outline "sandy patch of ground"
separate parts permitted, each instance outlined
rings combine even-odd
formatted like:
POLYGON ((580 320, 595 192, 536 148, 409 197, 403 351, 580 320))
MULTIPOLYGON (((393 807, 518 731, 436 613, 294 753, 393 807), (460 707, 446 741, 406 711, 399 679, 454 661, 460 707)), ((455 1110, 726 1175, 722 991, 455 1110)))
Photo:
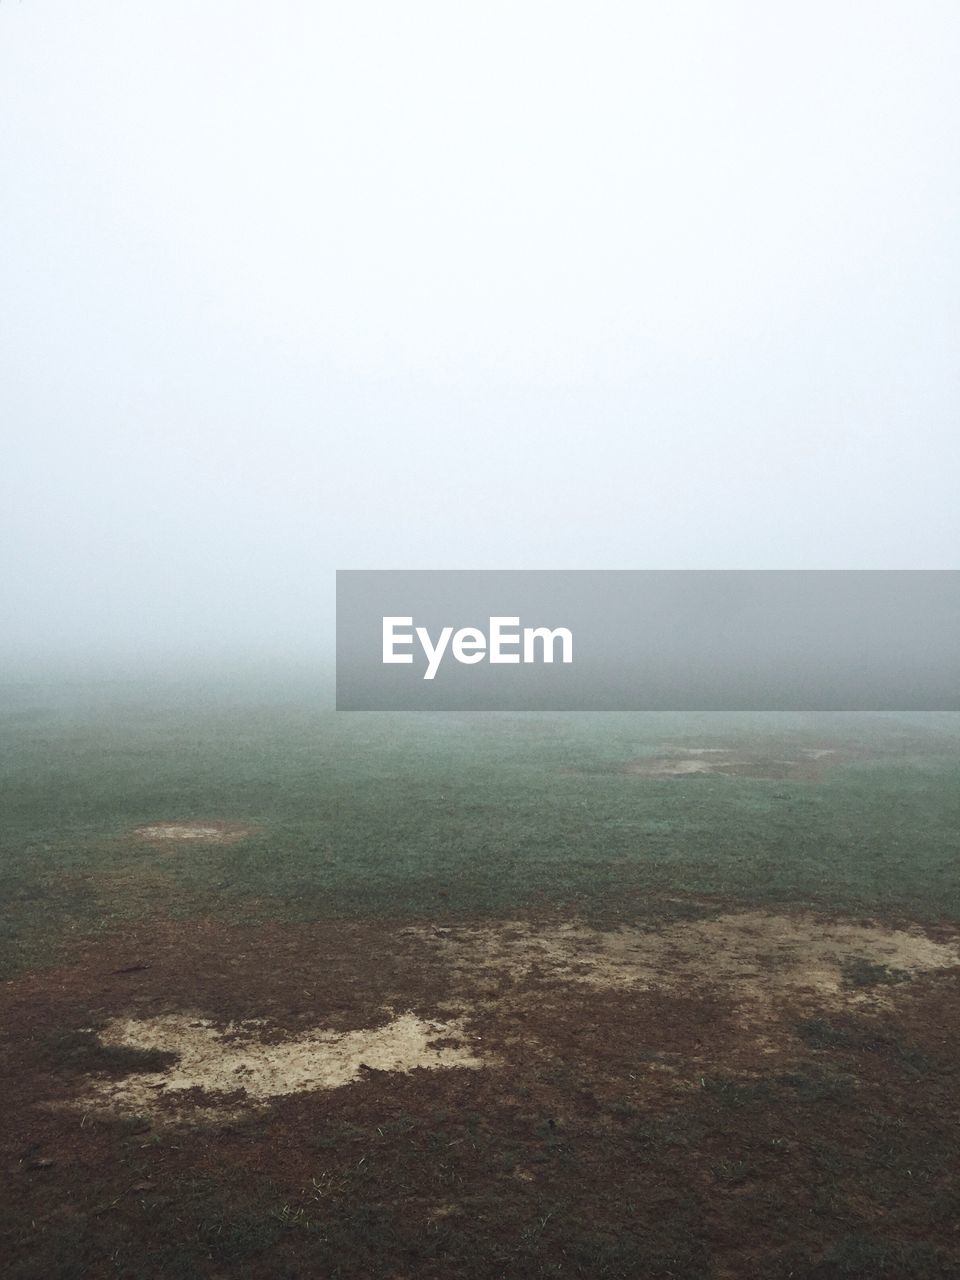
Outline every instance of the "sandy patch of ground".
POLYGON ((719 771, 719 767, 714 761, 697 758, 657 758, 649 761, 637 762, 628 766, 628 772, 642 776, 655 778, 666 777, 678 777, 696 774, 711 774, 719 771))
POLYGON ((960 965, 960 940, 938 943, 921 932, 851 922, 821 921, 812 916, 790 916, 757 912, 728 913, 709 920, 676 922, 657 929, 624 928, 603 932, 575 922, 536 927, 517 922, 472 928, 421 931, 426 942, 441 950, 447 964, 466 980, 506 973, 516 980, 535 978, 552 982, 583 983, 599 987, 668 990, 720 989, 737 1003, 772 1009, 784 998, 813 995, 821 1006, 884 1002, 900 980, 960 965), (859 985, 850 976, 866 972, 878 981, 859 985))
POLYGON ((208 822, 204 823, 164 823, 152 824, 135 828, 133 833, 138 839, 150 842, 183 841, 195 841, 211 843, 226 843, 239 840, 252 833, 252 828, 238 824, 219 822, 208 822))
POLYGON ((781 745, 766 752, 741 748, 695 747, 669 748, 660 756, 645 757, 630 762, 625 768, 626 773, 649 778, 678 778, 696 775, 715 775, 761 779, 790 780, 815 780, 821 776, 824 767, 838 763, 840 754, 836 748, 785 748, 781 745))
POLYGON ((422 1020, 405 1012, 381 1027, 337 1033, 314 1030, 272 1043, 262 1041, 263 1023, 250 1022, 219 1029, 207 1019, 185 1014, 171 1014, 145 1019, 114 1019, 98 1034, 102 1044, 136 1050, 177 1054, 176 1063, 164 1070, 131 1074, 119 1080, 97 1080, 77 1105, 134 1114, 169 1113, 168 1100, 184 1091, 199 1090, 211 1095, 235 1095, 242 1090, 242 1107, 295 1093, 335 1089, 361 1078, 365 1070, 409 1073, 415 1069, 464 1068, 477 1069, 486 1064, 471 1050, 472 1039, 458 1021, 439 1022, 422 1020))

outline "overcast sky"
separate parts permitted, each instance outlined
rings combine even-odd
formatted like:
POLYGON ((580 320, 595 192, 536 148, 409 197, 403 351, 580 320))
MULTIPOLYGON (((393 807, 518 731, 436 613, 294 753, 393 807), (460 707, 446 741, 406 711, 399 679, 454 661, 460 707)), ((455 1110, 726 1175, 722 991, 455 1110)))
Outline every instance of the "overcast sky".
POLYGON ((960 546, 960 431, 958 421, 960 10, 954 0, 653 3, 298 3, 9 0, 0 5, 0 284, 3 444, 0 484, 3 656, 309 653, 328 644, 334 568, 955 568, 960 546))

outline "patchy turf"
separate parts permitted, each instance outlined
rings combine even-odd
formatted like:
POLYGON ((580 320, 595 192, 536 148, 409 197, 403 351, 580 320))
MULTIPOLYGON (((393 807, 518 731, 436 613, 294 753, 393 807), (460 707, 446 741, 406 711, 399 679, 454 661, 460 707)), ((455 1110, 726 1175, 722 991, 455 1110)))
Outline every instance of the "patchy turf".
POLYGON ((466 1277, 672 1277, 726 1280, 923 1280, 960 1275, 960 1080, 953 1041, 960 1010, 958 853, 960 730, 958 717, 326 716, 302 696, 129 692, 108 700, 85 690, 58 701, 28 690, 0 696, 0 779, 3 783, 0 1062, 7 1082, 0 1119, 0 1255, 14 1280, 68 1277, 466 1277))
POLYGON ((7 1241, 18 1261, 13 1275, 124 1275, 561 1276, 872 1276, 880 1258, 894 1276, 955 1276, 958 1082, 951 1030, 960 1014, 956 937, 808 916, 726 912, 616 937, 557 921, 470 922, 456 928, 405 921, 228 927, 214 920, 156 921, 76 945, 70 964, 22 975, 0 991, 7 1096, 2 1147, 7 1241), (850 986, 843 979, 851 954, 895 957, 902 980, 850 986), (133 953, 144 957, 136 968, 117 963, 133 953))
POLYGON ((891 963, 903 977, 960 966, 960 936, 952 934, 937 942, 920 929, 893 929, 871 922, 739 910, 704 919, 603 931, 572 921, 547 926, 516 922, 417 930, 429 945, 441 950, 454 972, 495 982, 541 974, 555 981, 582 982, 601 987, 633 986, 680 991, 696 983, 725 988, 745 1006, 772 1006, 789 995, 814 994, 821 1001, 849 1001, 848 987, 864 988, 861 999, 875 1001, 883 997, 864 990, 890 981, 891 963))

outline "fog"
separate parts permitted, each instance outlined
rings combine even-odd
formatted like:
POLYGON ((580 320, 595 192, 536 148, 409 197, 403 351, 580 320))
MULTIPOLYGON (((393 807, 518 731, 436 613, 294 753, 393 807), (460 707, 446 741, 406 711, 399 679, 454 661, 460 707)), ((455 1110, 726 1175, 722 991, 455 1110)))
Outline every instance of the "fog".
POLYGON ((119 670, 189 660, 307 661, 331 656, 335 568, 955 568, 960 533, 957 403, 959 9, 946 2, 545 4, 77 3, 25 0, 0 6, 0 285, 3 445, 0 508, 3 670, 63 662, 119 670))

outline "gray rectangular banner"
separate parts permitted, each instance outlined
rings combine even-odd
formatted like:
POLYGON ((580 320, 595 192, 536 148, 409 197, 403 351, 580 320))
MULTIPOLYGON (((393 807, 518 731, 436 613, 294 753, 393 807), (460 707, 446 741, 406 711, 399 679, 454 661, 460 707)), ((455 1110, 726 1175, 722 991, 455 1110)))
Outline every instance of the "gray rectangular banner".
POLYGON ((343 710, 869 710, 892 711, 960 710, 960 571, 340 571, 337 575, 337 708, 343 710))

